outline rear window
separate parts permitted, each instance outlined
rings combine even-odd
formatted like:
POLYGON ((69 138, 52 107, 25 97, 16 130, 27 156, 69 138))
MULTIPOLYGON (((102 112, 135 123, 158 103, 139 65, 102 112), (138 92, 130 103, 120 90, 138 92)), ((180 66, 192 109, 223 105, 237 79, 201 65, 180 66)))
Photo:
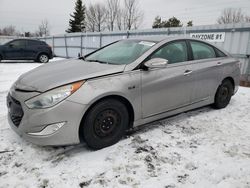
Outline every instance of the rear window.
POLYGON ((40 45, 47 45, 47 43, 43 41, 39 41, 40 43, 40 45))
POLYGON ((39 42, 37 41, 29 41, 31 40, 27 41, 27 45, 30 46, 40 45, 39 44, 39 42))

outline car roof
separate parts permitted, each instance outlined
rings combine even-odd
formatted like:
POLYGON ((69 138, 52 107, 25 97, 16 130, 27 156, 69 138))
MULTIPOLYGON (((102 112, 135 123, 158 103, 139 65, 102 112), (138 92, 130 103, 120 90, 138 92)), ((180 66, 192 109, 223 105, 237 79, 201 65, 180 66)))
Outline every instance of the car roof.
POLYGON ((24 38, 16 38, 18 39, 14 39, 11 41, 19 40, 32 41, 39 42, 43 42, 41 41, 36 39, 24 38))
POLYGON ((180 40, 186 40, 184 39, 195 40, 205 42, 207 41, 204 41, 197 39, 185 36, 166 36, 162 35, 164 36, 148 36, 138 37, 127 39, 128 40, 142 40, 149 41, 157 43, 164 41, 180 40))

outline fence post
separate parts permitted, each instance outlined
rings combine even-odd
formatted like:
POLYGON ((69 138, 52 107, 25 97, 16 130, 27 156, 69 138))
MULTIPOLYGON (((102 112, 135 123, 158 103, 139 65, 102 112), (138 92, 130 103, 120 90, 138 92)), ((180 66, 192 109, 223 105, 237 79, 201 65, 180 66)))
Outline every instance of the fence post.
POLYGON ((53 57, 55 53, 54 51, 55 47, 54 49, 54 36, 52 36, 52 45, 53 57))
POLYGON ((247 55, 248 61, 247 72, 246 70, 247 77, 247 81, 250 82, 250 55, 247 55))
POLYGON ((66 54, 66 58, 68 58, 68 49, 67 45, 66 34, 64 36, 65 46, 66 54))
POLYGON ((83 39, 82 32, 80 38, 81 42, 81 46, 80 49, 81 47, 80 52, 81 56, 83 56, 82 52, 83 44, 83 39))
POLYGON ((129 29, 127 32, 127 38, 129 38, 129 29))
POLYGON ((170 32, 170 28, 168 28, 167 31, 167 35, 168 35, 172 34, 170 32))
POLYGON ((99 46, 101 49, 102 45, 102 33, 100 31, 100 41, 99 46))

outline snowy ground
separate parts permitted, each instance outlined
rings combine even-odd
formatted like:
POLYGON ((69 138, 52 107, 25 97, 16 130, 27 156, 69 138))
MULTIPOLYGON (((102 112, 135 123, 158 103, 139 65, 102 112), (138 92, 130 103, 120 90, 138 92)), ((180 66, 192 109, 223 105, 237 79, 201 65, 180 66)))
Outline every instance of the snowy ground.
POLYGON ((10 128, 7 122, 5 100, 9 88, 20 74, 40 65, 35 63, 17 63, 0 63, 0 188, 15 187, 42 187, 60 188, 67 187, 139 187, 172 188, 183 187, 212 188, 216 187, 225 188, 250 188, 250 88, 241 88, 226 109, 216 110, 206 107, 186 113, 145 126, 113 146, 97 151, 90 150, 84 145, 54 148, 50 147, 40 147, 27 142, 15 134, 10 128))

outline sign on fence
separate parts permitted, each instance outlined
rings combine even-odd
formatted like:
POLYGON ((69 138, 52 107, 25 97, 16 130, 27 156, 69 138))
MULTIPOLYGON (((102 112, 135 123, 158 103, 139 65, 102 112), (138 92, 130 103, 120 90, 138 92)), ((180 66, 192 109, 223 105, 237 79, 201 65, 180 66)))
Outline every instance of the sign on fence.
POLYGON ((193 38, 195 38, 203 40, 210 42, 224 42, 225 40, 225 32, 216 32, 212 33, 190 33, 190 37, 193 38))

